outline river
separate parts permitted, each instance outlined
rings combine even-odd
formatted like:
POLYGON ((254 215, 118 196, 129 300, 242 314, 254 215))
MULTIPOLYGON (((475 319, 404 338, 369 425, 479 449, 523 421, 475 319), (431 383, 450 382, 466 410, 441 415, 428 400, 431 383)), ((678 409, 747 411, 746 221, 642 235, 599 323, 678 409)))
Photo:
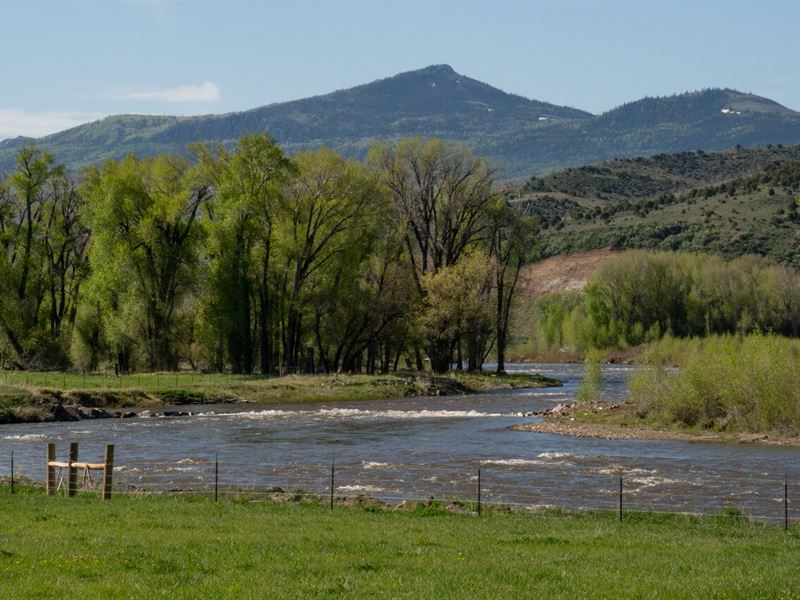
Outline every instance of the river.
MULTIPOLYGON (((59 459, 66 459, 67 442, 80 441, 80 460, 101 461, 104 443, 116 443, 115 483, 118 490, 208 490, 214 481, 214 460, 218 459, 221 490, 264 489, 271 486, 326 494, 330 487, 331 462, 335 462, 334 483, 336 495, 368 495, 390 501, 424 497, 475 499, 480 468, 482 501, 535 507, 556 506, 568 508, 611 509, 617 507, 620 475, 623 479, 625 509, 716 513, 734 507, 763 520, 783 520, 783 475, 788 474, 791 493, 800 493, 800 448, 662 441, 604 440, 512 431, 509 426, 533 420, 525 415, 573 399, 583 371, 582 364, 515 364, 508 370, 537 372, 565 381, 564 387, 505 391, 457 397, 433 397, 326 404, 269 406, 237 405, 195 407, 196 416, 79 421, 40 424, 0 425, 0 459, 6 461, 13 450, 17 471, 40 481, 44 476, 45 441, 57 442, 59 459)), ((604 399, 617 400, 624 396, 633 366, 604 365, 604 399)), ((800 511, 790 505, 792 518, 800 518, 800 511)))

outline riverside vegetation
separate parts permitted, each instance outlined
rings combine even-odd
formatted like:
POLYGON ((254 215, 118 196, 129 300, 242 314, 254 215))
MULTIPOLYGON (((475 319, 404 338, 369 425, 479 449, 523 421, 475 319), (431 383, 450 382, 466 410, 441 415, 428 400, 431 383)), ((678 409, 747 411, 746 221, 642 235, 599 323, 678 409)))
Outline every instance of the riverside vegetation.
POLYGON ((201 496, 116 497, 103 503, 91 494, 71 498, 45 497, 41 488, 19 487, 12 497, 4 483, 1 489, 4 521, 0 536, 0 597, 62 597, 66 588, 82 598, 146 597, 311 596, 530 597, 607 597, 610 592, 622 590, 629 596, 651 596, 656 589, 664 597, 683 597, 697 589, 713 597, 792 598, 796 592, 796 557, 800 544, 797 525, 785 532, 780 528, 729 516, 700 517, 630 513, 621 524, 614 513, 558 513, 518 514, 486 506, 481 517, 444 510, 435 503, 410 505, 404 510, 371 505, 337 506, 332 511, 314 501, 282 502, 224 499, 217 503, 201 496))
POLYGON ((288 159, 268 135, 242 137, 232 151, 221 146, 193 145, 194 163, 166 154, 141 160, 131 156, 86 169, 77 180, 58 165, 50 154, 27 145, 17 152, 17 168, 0 186, 0 361, 15 369, 107 369, 116 372, 192 370, 266 375, 303 372, 388 372, 410 367, 422 372, 426 357, 434 373, 445 373, 456 358, 477 372, 493 347, 501 374, 519 273, 535 242, 535 223, 521 211, 513 209, 494 186, 494 170, 459 146, 415 138, 374 146, 364 162, 349 161, 330 150, 300 153, 288 159))
POLYGON ((175 413, 174 405, 244 402, 267 404, 356 401, 411 396, 437 396, 472 393, 501 389, 561 386, 560 381, 537 374, 507 374, 499 377, 494 374, 458 372, 446 377, 414 372, 400 372, 378 375, 359 374, 291 375, 280 377, 182 372, 170 372, 124 375, 5 371, 0 377, 0 423, 31 422, 135 415, 134 409, 162 410, 175 413))
POLYGON ((263 401, 330 400, 464 392, 500 386, 558 384, 543 377, 490 378, 479 373, 490 351, 497 360, 497 375, 504 375, 504 358, 521 267, 531 258, 536 239, 536 221, 510 205, 495 184, 493 168, 461 147, 434 140, 406 139, 394 144, 376 144, 363 162, 348 160, 330 150, 300 153, 289 159, 269 136, 241 137, 234 149, 198 144, 191 147, 195 162, 166 154, 141 160, 132 156, 87 168, 76 178, 56 163, 53 156, 30 145, 19 149, 16 170, 0 184, 0 365, 26 375, 7 374, 0 395, 2 421, 56 419, 62 403, 100 407, 239 400, 263 401), (443 379, 455 361, 472 375, 443 379), (73 375, 100 371, 118 376, 101 378, 73 375), (271 381, 262 378, 288 373, 292 377, 271 381), (35 371, 72 371, 49 376, 35 371), (214 378, 213 372, 241 376, 214 378), (299 377, 316 373, 334 377, 299 377))
POLYGON ((793 268, 775 264, 761 257, 747 256, 728 260, 716 255, 676 252, 626 251, 602 265, 583 290, 547 293, 529 300, 517 326, 519 339, 526 330, 528 339, 520 339, 513 353, 582 360, 591 349, 599 349, 607 354, 658 341, 664 337, 684 338, 731 334, 745 335, 763 330, 794 338, 800 333, 800 274, 793 268))
POLYGON ((648 367, 633 376, 630 385, 631 395, 638 417, 662 424, 720 431, 771 432, 793 436, 800 434, 800 342, 772 335, 755 334, 748 336, 720 336, 676 342, 672 340, 654 346, 648 353, 648 367), (677 372, 670 372, 665 366, 677 362, 682 366, 677 372))
POLYGON ((796 443, 800 428, 800 343, 797 339, 800 322, 800 276, 794 269, 751 256, 727 260, 718 256, 700 254, 628 251, 604 263, 583 291, 545 294, 533 300, 526 325, 531 333, 524 351, 547 356, 586 358, 587 371, 574 408, 524 429, 606 437, 681 437, 687 433, 701 434, 704 439, 745 439, 750 434, 767 435, 767 440, 796 443), (626 356, 644 365, 631 379, 629 401, 610 411, 594 404, 598 396, 597 361, 602 357, 626 356))
POLYGON ((691 441, 757 443, 800 446, 800 341, 770 334, 753 333, 749 335, 720 335, 703 338, 677 339, 668 336, 649 345, 643 355, 643 364, 630 378, 628 399, 620 404, 597 402, 597 394, 589 398, 586 391, 597 388, 591 362, 587 365, 587 378, 581 386, 577 402, 546 412, 541 422, 514 426, 517 430, 609 439, 673 439, 691 441))

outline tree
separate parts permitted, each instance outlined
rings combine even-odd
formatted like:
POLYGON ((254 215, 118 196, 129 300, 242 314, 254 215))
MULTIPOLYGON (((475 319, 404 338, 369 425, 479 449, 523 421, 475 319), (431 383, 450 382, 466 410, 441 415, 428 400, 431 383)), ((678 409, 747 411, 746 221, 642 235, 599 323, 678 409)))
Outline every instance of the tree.
MULTIPOLYGON (((494 258, 495 310, 494 322, 496 342, 497 362, 496 372, 502 375, 505 371, 505 352, 508 340, 510 317, 522 267, 530 261, 535 242, 537 227, 535 219, 509 205, 505 199, 499 199, 489 213, 490 225, 488 239, 490 256, 494 258)), ((474 358, 470 357, 470 369, 474 358)))
POLYGON ((576 394, 577 403, 590 403, 598 401, 601 396, 603 383, 603 379, 601 363, 601 355, 599 351, 595 349, 591 349, 586 353, 584 374, 576 394))
MULTIPOLYGON (((396 217, 405 231, 406 256, 420 297, 423 301, 427 293, 424 283, 427 275, 435 275, 442 269, 453 266, 479 244, 487 229, 486 210, 495 198, 493 187, 493 172, 482 159, 472 157, 466 149, 443 143, 439 140, 424 141, 419 138, 408 138, 400 141, 394 148, 391 144, 378 144, 371 149, 368 160, 388 189, 395 207, 396 217)), ((432 365, 448 370, 452 352, 448 344, 441 344, 435 334, 428 339, 427 350, 432 365), (449 352, 448 356, 441 356, 439 352, 449 352)))
POLYGON ((223 147, 211 148, 204 145, 194 147, 205 179, 214 186, 215 196, 210 237, 212 260, 209 300, 206 305, 206 314, 212 330, 211 337, 221 343, 234 371, 248 373, 253 370, 256 347, 253 340, 253 323, 257 323, 258 352, 262 374, 272 373, 274 369, 273 326, 273 292, 270 277, 275 221, 282 189, 293 168, 273 139, 266 135, 253 135, 240 138, 234 153, 230 153, 223 147))
POLYGON ((289 180, 281 204, 278 242, 283 263, 279 268, 280 288, 283 301, 283 341, 285 366, 288 372, 296 372, 300 367, 300 358, 306 316, 306 294, 324 275, 324 270, 337 261, 344 260, 355 246, 371 239, 369 226, 381 204, 382 193, 375 179, 360 164, 348 161, 332 151, 325 149, 319 151, 299 154, 293 159, 298 173, 289 180))
POLYGON ((179 358, 175 350, 180 307, 196 284, 198 260, 204 233, 200 220, 200 209, 213 193, 208 185, 195 183, 193 171, 184 159, 162 155, 151 159, 138 160, 131 155, 119 162, 111 161, 89 171, 85 184, 86 193, 91 202, 89 218, 94 237, 91 247, 93 284, 100 290, 116 350, 119 369, 128 370, 130 357, 126 350, 131 340, 141 344, 148 369, 177 369, 179 358))
POLYGON ((441 269, 437 272, 424 275, 422 281, 426 291, 423 308, 418 317, 421 328, 428 340, 430 348, 431 369, 436 373, 446 373, 450 368, 454 349, 458 341, 463 338, 468 339, 480 330, 491 327, 492 313, 490 304, 486 303, 482 291, 491 277, 491 265, 484 254, 477 252, 452 265, 441 269))
POLYGON ((366 353, 365 369, 369 373, 375 372, 380 362, 380 369, 385 372, 397 363, 406 343, 411 339, 409 318, 418 307, 416 291, 406 263, 401 260, 402 240, 393 220, 383 218, 387 213, 384 198, 375 198, 380 202, 340 260, 333 262, 317 280, 309 303, 314 307, 314 323, 315 339, 321 364, 325 371, 358 371, 366 353))
POLYGON ((74 320, 78 291, 86 271, 85 254, 88 232, 80 218, 82 202, 73 182, 66 176, 62 167, 54 164, 53 156, 32 146, 24 146, 17 155, 17 169, 0 188, 0 307, 0 327, 14 355, 14 363, 19 367, 64 367, 67 361, 61 326, 65 320, 71 325, 74 320))

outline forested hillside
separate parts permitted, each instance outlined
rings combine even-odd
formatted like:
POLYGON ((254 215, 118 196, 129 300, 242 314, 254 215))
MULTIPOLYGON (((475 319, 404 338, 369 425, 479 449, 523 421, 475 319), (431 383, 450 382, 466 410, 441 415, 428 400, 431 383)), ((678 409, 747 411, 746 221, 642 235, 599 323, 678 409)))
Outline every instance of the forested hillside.
MULTIPOLYGON (((52 152, 71 169, 134 153, 141 157, 167 153, 187 155, 187 144, 195 142, 221 143, 231 149, 242 135, 267 132, 289 153, 327 146, 350 158, 362 159, 373 142, 411 136, 436 137, 465 144, 501 169, 500 177, 510 179, 544 173, 567 166, 582 165, 605 160, 702 149, 706 151, 777 144, 800 144, 800 114, 768 99, 730 89, 713 89, 634 101, 595 117, 587 112, 514 95, 458 73, 447 65, 434 65, 356 87, 306 99, 268 105, 237 113, 189 117, 118 115, 38 139, 39 147, 52 152)), ((13 169, 15 153, 28 139, 0 141, 0 171, 13 169)))
POLYGON ((643 248, 711 252, 730 257, 756 253, 798 269, 800 262, 798 202, 800 198, 800 146, 770 146, 756 149, 739 149, 717 153, 699 151, 615 161, 561 171, 531 179, 517 192, 511 192, 518 203, 540 219, 545 255, 575 252, 607 247, 612 249, 643 248))
MULTIPOLYGON (((488 136, 508 136, 522 128, 539 128, 556 121, 585 119, 592 115, 583 111, 542 102, 507 93, 455 72, 449 65, 435 65, 352 88, 301 100, 269 105, 238 113, 192 117, 118 115, 40 139, 39 146, 54 152, 68 165, 80 166, 111 158, 120 158, 131 152, 144 156, 166 152, 184 154, 188 144, 199 141, 224 143, 230 147, 243 135, 265 132, 278 141, 282 148, 291 152, 328 146, 349 157, 362 158, 373 142, 415 135, 440 138, 477 145, 488 136)), ((27 140, 10 140, 0 146, 0 169, 13 163, 13 152, 27 140)))

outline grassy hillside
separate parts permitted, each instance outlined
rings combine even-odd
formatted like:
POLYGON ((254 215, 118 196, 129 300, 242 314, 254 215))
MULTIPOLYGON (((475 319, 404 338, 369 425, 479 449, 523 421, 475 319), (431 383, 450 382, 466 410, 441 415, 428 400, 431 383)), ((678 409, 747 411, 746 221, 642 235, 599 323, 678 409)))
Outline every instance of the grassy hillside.
POLYGON ((614 514, 534 515, 487 512, 481 518, 420 506, 403 510, 336 506, 333 512, 318 504, 242 500, 214 502, 200 497, 116 497, 105 503, 95 497, 47 498, 38 490, 25 489, 11 497, 4 484, 2 499, 4 522, 0 535, 0 597, 62 598, 66 591, 79 598, 320 597, 530 598, 693 597, 700 589, 705 597, 792 598, 797 590, 796 556, 800 546, 797 527, 788 532, 734 518, 630 515, 620 524, 614 514))
POLYGON ((601 248, 645 248, 710 252, 731 256, 746 254, 763 255, 782 263, 800 267, 800 250, 796 241, 800 224, 797 201, 800 196, 800 146, 743 149, 718 153, 688 152, 642 159, 621 160, 561 171, 541 178, 534 177, 525 184, 515 201, 541 218, 545 240, 544 255, 571 253, 601 248))

